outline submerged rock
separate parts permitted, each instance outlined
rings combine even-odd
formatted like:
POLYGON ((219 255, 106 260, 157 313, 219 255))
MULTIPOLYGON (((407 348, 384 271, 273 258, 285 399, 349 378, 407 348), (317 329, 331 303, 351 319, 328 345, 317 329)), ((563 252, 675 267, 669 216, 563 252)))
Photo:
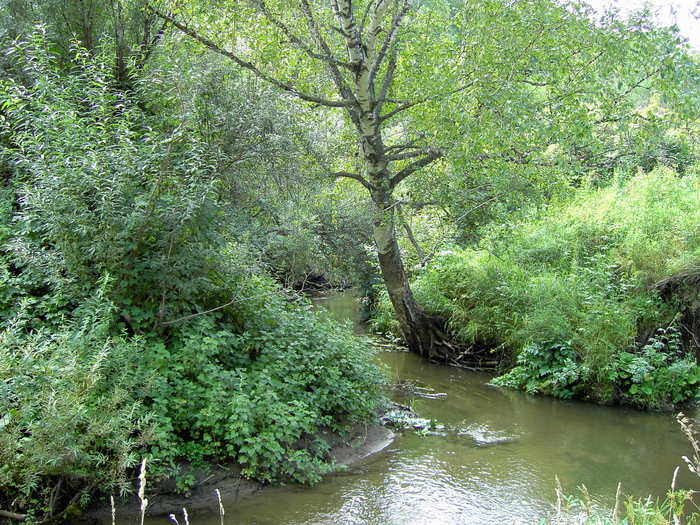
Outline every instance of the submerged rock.
POLYGON ((465 428, 459 429, 452 434, 457 442, 461 442, 466 445, 481 447, 485 447, 513 443, 519 441, 519 436, 502 431, 491 429, 485 425, 472 424, 465 428))

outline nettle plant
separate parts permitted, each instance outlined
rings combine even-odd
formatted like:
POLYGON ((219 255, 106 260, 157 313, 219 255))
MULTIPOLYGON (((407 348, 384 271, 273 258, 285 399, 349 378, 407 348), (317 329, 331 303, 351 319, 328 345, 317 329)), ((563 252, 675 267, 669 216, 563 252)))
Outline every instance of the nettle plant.
MULTIPOLYGON (((680 333, 676 326, 659 329, 648 341, 630 347, 610 360, 607 370, 607 379, 621 402, 647 409, 665 409, 686 401, 699 399, 700 368, 693 357, 682 352, 680 333)), ((531 394, 541 393, 563 398, 570 398, 586 389, 591 375, 590 367, 586 366, 569 344, 543 343, 531 343, 524 347, 518 357, 516 367, 493 381, 497 385, 512 388, 521 389, 531 394)))
POLYGON ((672 325, 666 328, 661 328, 643 344, 638 345, 633 351, 622 352, 611 367, 609 378, 622 389, 622 397, 633 404, 646 408, 657 409, 668 407, 689 399, 698 401, 700 394, 697 386, 700 381, 700 369, 692 355, 683 354, 679 327, 672 325))
POLYGON ((377 386, 383 381, 380 369, 373 363, 374 351, 353 336, 351 329, 343 330, 333 321, 321 319, 307 308, 276 295, 259 300, 246 303, 243 323, 246 329, 235 334, 224 318, 198 317, 181 330, 168 345, 156 344, 143 358, 143 367, 154 371, 155 377, 147 396, 150 407, 160 421, 168 422, 169 436, 163 443, 155 443, 152 452, 157 464, 167 466, 177 455, 201 466, 212 458, 235 460, 242 465, 244 475, 270 482, 317 482, 332 466, 327 463, 328 443, 318 438, 321 431, 328 430, 345 433, 352 422, 372 420, 384 400, 377 386))
POLYGON ((523 390, 529 394, 542 393, 565 399, 573 398, 577 384, 582 380, 586 370, 579 365, 576 351, 570 346, 572 342, 562 343, 530 343, 523 348, 518 357, 516 367, 506 374, 494 379, 493 383, 499 386, 523 390))

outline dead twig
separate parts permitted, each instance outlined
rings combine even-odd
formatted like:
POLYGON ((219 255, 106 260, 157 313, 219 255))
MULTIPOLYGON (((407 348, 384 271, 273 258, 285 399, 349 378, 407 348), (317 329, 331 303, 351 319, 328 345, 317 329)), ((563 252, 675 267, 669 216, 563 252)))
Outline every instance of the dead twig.
POLYGON ((232 305, 238 303, 253 299, 281 294, 286 292, 283 290, 279 291, 256 295, 248 297, 238 299, 234 299, 226 304, 213 308, 206 311, 182 317, 174 320, 161 323, 160 326, 170 325, 178 322, 191 319, 199 316, 208 314, 222 309, 232 305))

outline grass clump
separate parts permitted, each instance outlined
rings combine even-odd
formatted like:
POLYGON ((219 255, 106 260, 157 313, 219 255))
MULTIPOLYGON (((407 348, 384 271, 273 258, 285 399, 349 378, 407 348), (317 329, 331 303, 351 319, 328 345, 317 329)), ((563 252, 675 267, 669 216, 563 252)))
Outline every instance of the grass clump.
POLYGON ((680 177, 670 170, 660 169, 603 189, 582 189, 567 201, 557 201, 524 219, 491 230, 477 249, 455 247, 442 253, 418 277, 414 285, 418 298, 430 311, 445 318, 452 335, 469 346, 488 349, 500 355, 503 375, 495 380, 496 384, 564 398, 580 397, 604 403, 619 402, 645 408, 660 409, 697 397, 700 372, 694 357, 697 346, 692 335, 698 317, 694 304, 700 290, 693 277, 700 272, 700 207, 697 199, 699 182, 697 176, 680 177), (683 281, 673 278, 683 274, 683 281))
MULTIPOLYGON (((564 494, 557 478, 557 504, 551 515, 540 522, 544 525, 693 525, 700 522, 700 508, 694 499, 696 491, 676 488, 676 480, 680 466, 674 473, 670 488, 664 499, 654 499, 650 497, 639 499, 623 496, 621 484, 618 485, 614 508, 610 510, 603 509, 594 503, 585 486, 580 487, 581 497, 564 494)), ((694 453, 692 458, 683 457, 690 472, 700 476, 700 446, 697 433, 692 422, 680 412, 676 417, 682 431, 692 446, 694 453)))

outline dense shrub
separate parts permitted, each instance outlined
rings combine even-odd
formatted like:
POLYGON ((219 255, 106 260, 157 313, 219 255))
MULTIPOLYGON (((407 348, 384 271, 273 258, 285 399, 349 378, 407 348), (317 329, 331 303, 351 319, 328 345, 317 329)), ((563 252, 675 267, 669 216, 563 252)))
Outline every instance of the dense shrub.
POLYGON ((55 64, 44 36, 40 31, 11 50, 26 73, 27 86, 9 80, 0 82, 2 161, 13 168, 0 190, 0 361, 0 510, 36 519, 50 518, 84 503, 94 491, 129 491, 131 469, 144 457, 151 457, 149 472, 157 477, 175 475, 178 486, 186 490, 193 478, 178 471, 182 459, 203 467, 211 460, 238 461, 247 476, 267 481, 315 481, 328 469, 327 444, 318 437, 324 429, 342 433, 350 423, 373 418, 382 398, 378 385, 383 378, 369 350, 354 339, 351 330, 316 317, 302 299, 284 292, 256 265, 249 246, 234 235, 222 181, 208 154, 210 145, 178 118, 159 118, 148 111, 152 97, 166 105, 169 94, 148 91, 148 86, 133 82, 142 92, 119 92, 109 63, 75 45, 70 73, 55 64))
MULTIPOLYGON (((103 56, 94 57, 76 44, 71 72, 62 70, 53 59, 50 45, 41 32, 14 46, 11 53, 24 68, 29 86, 10 81, 0 85, 0 103, 7 118, 2 121, 9 131, 9 145, 1 152, 16 168, 9 185, 13 210, 10 236, 6 232, 0 252, 9 265, 10 285, 22 290, 20 296, 36 298, 33 317, 59 326, 65 313, 92 294, 96 282, 107 272, 114 278, 110 299, 137 332, 149 330, 161 321, 186 311, 208 294, 215 295, 222 275, 230 270, 219 253, 223 244, 218 226, 222 218, 216 202, 216 180, 204 141, 185 130, 185 122, 162 122, 140 108, 158 93, 124 93, 117 90, 112 68, 103 56)), ((13 296, 0 298, 0 315, 12 316, 16 302, 13 296)))
POLYGON ((0 509, 26 512, 31 519, 46 519, 84 503, 98 489, 113 492, 129 490, 128 469, 137 465, 149 442, 156 437, 158 425, 135 396, 144 378, 132 363, 145 347, 139 342, 111 336, 111 308, 100 296, 83 305, 80 317, 60 330, 26 333, 26 314, 23 310, 0 334, 0 480, 0 509))
POLYGON ((185 322, 166 339, 154 335, 134 340, 113 336, 112 306, 100 295, 83 305, 64 329, 27 332, 23 313, 0 334, 0 508, 42 518, 80 507, 95 490, 128 492, 132 487, 127 473, 145 456, 151 457, 150 470, 156 478, 174 476, 180 489, 187 490, 194 478, 179 472, 178 463, 184 459, 203 469, 213 460, 240 462, 245 476, 266 481, 318 481, 321 474, 333 468, 328 462, 328 443, 319 437, 327 430, 343 434, 351 423, 374 419, 383 400, 379 387, 383 375, 373 361, 372 351, 332 320, 322 320, 302 303, 272 296, 247 301, 235 325, 218 315, 200 316, 185 322))
POLYGON ((696 397, 699 370, 694 353, 697 348, 689 336, 682 345, 679 336, 688 331, 682 320, 683 303, 662 299, 652 285, 674 273, 698 271, 700 261, 700 208, 697 201, 699 179, 695 176, 679 177, 670 170, 660 169, 602 189, 583 189, 570 200, 554 202, 527 221, 492 229, 479 250, 457 249, 442 253, 415 281, 416 294, 427 308, 445 318, 452 333, 464 343, 500 350, 506 374, 496 380, 496 384, 564 397, 580 396, 603 402, 620 401, 643 407, 660 408, 696 397))
POLYGON ((377 387, 382 381, 381 373, 372 360, 372 351, 355 339, 350 329, 341 330, 335 322, 321 319, 302 304, 286 301, 278 297, 268 297, 249 309, 243 320, 244 331, 212 316, 197 318, 179 332, 168 345, 156 342, 144 357, 141 366, 157 373, 152 387, 146 396, 158 420, 167 423, 170 431, 168 441, 153 450, 155 458, 167 463, 174 456, 181 456, 199 464, 212 457, 233 459, 244 465, 244 475, 268 481, 318 481, 320 474, 329 468, 325 456, 328 445, 314 436, 324 429, 343 433, 346 423, 373 419, 383 399, 377 387))

